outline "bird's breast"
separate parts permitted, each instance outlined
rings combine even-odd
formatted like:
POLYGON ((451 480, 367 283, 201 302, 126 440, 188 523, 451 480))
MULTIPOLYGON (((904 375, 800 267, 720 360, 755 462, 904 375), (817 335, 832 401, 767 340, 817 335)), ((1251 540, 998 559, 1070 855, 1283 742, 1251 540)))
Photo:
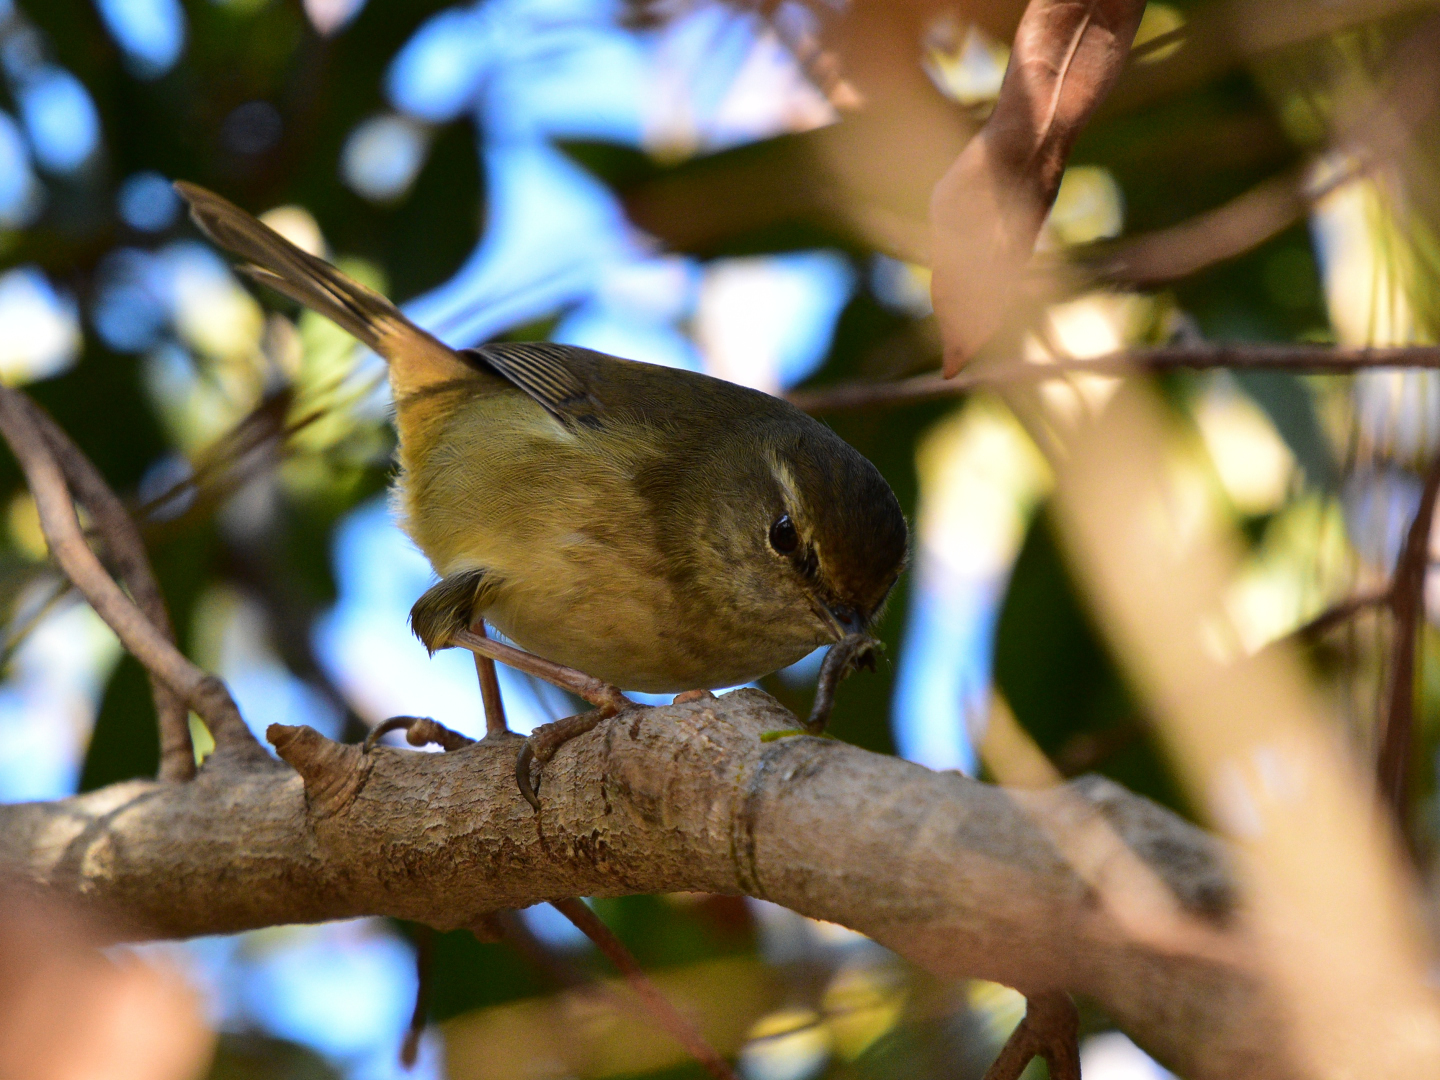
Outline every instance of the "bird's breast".
MULTIPOLYGON (((703 590, 677 571, 663 543, 678 525, 636 475, 674 468, 644 431, 569 431, 523 395, 505 392, 477 395, 407 446, 399 494, 406 528, 441 575, 483 568, 492 599, 484 615, 496 628, 526 650, 628 689, 662 692, 740 684, 799 659, 819 642, 802 631, 777 633, 753 620, 735 621, 735 606, 725 602, 723 573, 712 574, 703 590)), ((694 498, 680 487, 662 485, 662 491, 694 498)))

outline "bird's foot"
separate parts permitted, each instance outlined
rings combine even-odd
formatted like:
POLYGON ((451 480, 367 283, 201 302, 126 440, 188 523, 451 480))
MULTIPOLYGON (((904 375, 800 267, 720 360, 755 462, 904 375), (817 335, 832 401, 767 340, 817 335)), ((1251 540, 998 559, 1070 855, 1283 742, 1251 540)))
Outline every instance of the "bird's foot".
MULTIPOLYGON (((592 729, 603 720, 635 706, 617 687, 579 671, 504 644, 469 630, 452 632, 445 644, 465 648, 480 657, 485 657, 534 676, 570 692, 597 707, 589 712, 566 718, 537 728, 526 740, 517 757, 516 770, 517 783, 522 795, 538 814, 540 806, 537 794, 542 769, 565 742, 592 729)), ((505 734, 499 730, 491 730, 497 741, 505 734)))
POLYGON ((1032 1058, 1039 1056, 1045 1060, 1052 1080, 1081 1080, 1078 1041, 1078 1014, 1074 1004, 1064 991, 1050 991, 1027 997, 1027 1007, 1025 1016, 985 1075, 984 1080, 1017 1080, 1032 1058))
POLYGON ((679 693, 673 699, 672 704, 678 705, 688 703, 699 700, 714 699, 715 695, 709 689, 694 689, 679 693))
POLYGON ((856 633, 848 635, 831 647, 824 659, 817 682, 816 694, 810 715, 803 723, 806 733, 819 734, 825 730, 834 705, 835 693, 840 682, 850 671, 863 667, 873 671, 875 667, 875 650, 884 646, 879 640, 868 635, 856 633))
POLYGON ((602 706, 587 712, 558 720, 536 728, 521 747, 516 762, 516 780, 521 794, 537 813, 541 810, 538 793, 542 774, 545 766, 565 743, 591 730, 604 720, 617 714, 619 710, 602 706))
POLYGON ((413 746, 419 747, 432 743, 439 745, 447 752, 457 750, 472 744, 477 741, 426 717, 396 716, 388 719, 375 727, 366 737, 362 748, 365 753, 371 752, 382 736, 391 731, 405 730, 406 740, 413 746))

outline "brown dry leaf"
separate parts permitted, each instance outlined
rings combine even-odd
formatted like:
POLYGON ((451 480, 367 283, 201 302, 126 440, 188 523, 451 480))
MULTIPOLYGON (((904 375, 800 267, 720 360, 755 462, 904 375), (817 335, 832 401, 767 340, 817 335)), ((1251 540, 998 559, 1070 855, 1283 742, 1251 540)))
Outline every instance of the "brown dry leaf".
POLYGON ((952 377, 1001 324, 1060 182, 1074 140, 1123 69, 1144 7, 1142 0, 1032 0, 1017 31, 1012 54, 994 113, 936 186, 931 201, 932 296, 944 344, 944 373, 952 377))

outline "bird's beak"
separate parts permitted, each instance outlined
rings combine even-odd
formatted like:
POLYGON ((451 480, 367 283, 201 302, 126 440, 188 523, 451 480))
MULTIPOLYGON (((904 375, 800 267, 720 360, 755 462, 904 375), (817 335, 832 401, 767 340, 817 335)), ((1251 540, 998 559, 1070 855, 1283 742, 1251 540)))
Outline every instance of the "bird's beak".
POLYGON ((817 612, 834 636, 837 642, 850 636, 863 633, 866 629, 867 620, 854 609, 844 605, 833 605, 822 602, 816 602, 817 612))

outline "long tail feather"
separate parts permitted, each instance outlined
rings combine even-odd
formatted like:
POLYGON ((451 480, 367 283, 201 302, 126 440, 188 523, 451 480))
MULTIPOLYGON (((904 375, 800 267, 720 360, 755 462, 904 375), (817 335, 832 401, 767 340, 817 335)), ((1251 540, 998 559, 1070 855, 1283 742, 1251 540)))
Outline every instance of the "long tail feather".
POLYGON ((238 268, 252 279, 326 316, 389 361, 391 382, 397 395, 406 395, 430 386, 467 376, 471 369, 447 346, 409 320, 386 298, 344 275, 328 263, 300 249, 253 216, 211 191, 181 180, 174 187, 190 206, 192 219, 213 242, 251 263, 238 268))

